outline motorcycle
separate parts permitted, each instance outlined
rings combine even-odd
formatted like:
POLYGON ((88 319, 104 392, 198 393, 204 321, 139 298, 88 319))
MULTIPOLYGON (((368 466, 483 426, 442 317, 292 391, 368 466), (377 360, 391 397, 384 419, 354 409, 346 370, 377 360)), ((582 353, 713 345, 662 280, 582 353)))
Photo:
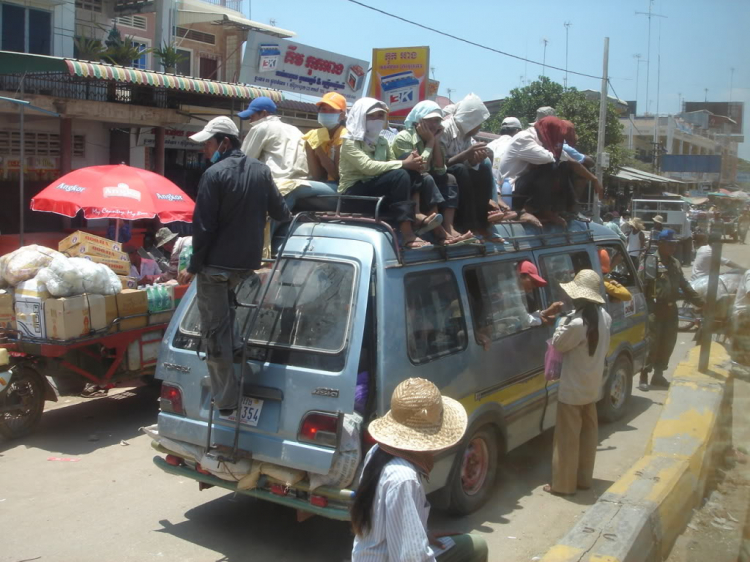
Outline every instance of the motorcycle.
MULTIPOLYGON (((731 335, 731 310, 739 284, 744 274, 743 270, 732 270, 719 275, 719 281, 712 334, 725 339, 731 335)), ((700 336, 699 332, 703 324, 703 310, 682 299, 677 302, 678 310, 678 331, 683 332, 697 332, 696 341, 700 336)), ((703 276, 690 282, 693 289, 705 300, 707 296, 708 282, 708 276, 703 276)))
POLYGON ((13 364, 7 350, 0 349, 0 435, 8 439, 15 439, 26 435, 32 431, 39 421, 44 409, 45 394, 46 390, 43 380, 33 367, 23 362, 13 364))

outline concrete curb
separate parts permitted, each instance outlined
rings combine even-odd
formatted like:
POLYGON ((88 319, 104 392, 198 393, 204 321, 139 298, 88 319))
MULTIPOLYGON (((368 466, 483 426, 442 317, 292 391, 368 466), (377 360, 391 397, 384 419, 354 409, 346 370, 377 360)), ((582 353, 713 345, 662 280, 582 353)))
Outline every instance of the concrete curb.
POLYGON ((698 372, 699 347, 694 348, 686 359, 676 368, 666 402, 646 448, 645 454, 616 482, 610 487, 563 538, 545 554, 541 562, 657 562, 667 557, 676 539, 684 530, 692 514, 692 509, 698 505, 712 471, 714 457, 726 447, 728 440, 718 421, 731 403, 731 380, 729 370, 721 366, 728 364, 729 358, 723 347, 713 342, 711 350, 712 361, 707 375, 698 372))

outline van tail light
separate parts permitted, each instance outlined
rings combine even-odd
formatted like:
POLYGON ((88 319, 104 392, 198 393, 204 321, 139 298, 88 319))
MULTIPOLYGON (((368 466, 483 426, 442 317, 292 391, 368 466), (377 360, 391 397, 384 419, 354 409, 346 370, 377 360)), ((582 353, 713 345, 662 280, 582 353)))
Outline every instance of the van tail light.
POLYGON ((161 389, 160 400, 160 407, 162 412, 184 415, 185 413, 183 402, 181 388, 163 382, 161 389))
POLYGON ((178 467, 183 465, 185 460, 180 457, 174 455, 168 454, 165 459, 168 464, 174 466, 178 467))
POLYGON ((331 413, 313 412, 308 412, 303 418, 298 435, 298 441, 308 442, 330 447, 336 447, 338 440, 339 416, 331 413))

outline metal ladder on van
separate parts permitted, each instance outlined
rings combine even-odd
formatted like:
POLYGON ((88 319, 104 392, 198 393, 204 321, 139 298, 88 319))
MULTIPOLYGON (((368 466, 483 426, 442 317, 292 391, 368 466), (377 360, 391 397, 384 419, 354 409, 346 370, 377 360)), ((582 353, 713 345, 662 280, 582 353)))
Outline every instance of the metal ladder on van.
MULTIPOLYGON (((206 456, 220 462, 233 463, 238 461, 242 403, 244 397, 243 390, 246 377, 250 370, 247 353, 253 331, 260 315, 260 309, 266 298, 271 285, 277 274, 283 253, 299 222, 303 219, 319 223, 325 220, 342 220, 360 222, 375 223, 386 226, 393 236, 394 246, 398 248, 396 235, 392 228, 380 219, 380 207, 385 197, 354 196, 340 195, 325 195, 320 198, 337 198, 337 204, 335 213, 325 212, 306 211, 295 214, 273 261, 273 266, 269 274, 260 282, 248 304, 236 304, 251 310, 244 322, 241 335, 242 349, 240 375, 237 382, 238 388, 238 399, 236 408, 232 450, 227 456, 222 452, 223 448, 212 443, 215 404, 212 396, 210 402, 206 440, 206 456), (355 215, 348 215, 341 212, 342 200, 372 201, 376 203, 374 219, 355 215)), ((270 339, 265 344, 270 344, 270 339)))

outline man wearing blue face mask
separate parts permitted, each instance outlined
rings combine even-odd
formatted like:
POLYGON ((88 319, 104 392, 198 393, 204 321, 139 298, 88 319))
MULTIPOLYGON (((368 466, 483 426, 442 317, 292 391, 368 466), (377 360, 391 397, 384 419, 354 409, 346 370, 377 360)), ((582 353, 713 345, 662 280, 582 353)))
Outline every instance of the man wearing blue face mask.
POLYGON ((204 155, 214 163, 203 174, 200 180, 193 219, 193 254, 188 268, 179 274, 180 283, 188 283, 197 275, 197 300, 201 321, 201 334, 207 357, 207 366, 210 377, 212 399, 222 415, 229 415, 238 405, 238 381, 233 362, 235 348, 240 347, 240 342, 235 330, 235 289, 260 268, 264 230, 268 214, 276 221, 285 222, 291 218, 286 204, 275 184, 269 167, 255 159, 246 157, 240 149, 239 130, 230 118, 222 116, 210 120, 203 130, 189 137, 193 141, 203 143, 204 155))

